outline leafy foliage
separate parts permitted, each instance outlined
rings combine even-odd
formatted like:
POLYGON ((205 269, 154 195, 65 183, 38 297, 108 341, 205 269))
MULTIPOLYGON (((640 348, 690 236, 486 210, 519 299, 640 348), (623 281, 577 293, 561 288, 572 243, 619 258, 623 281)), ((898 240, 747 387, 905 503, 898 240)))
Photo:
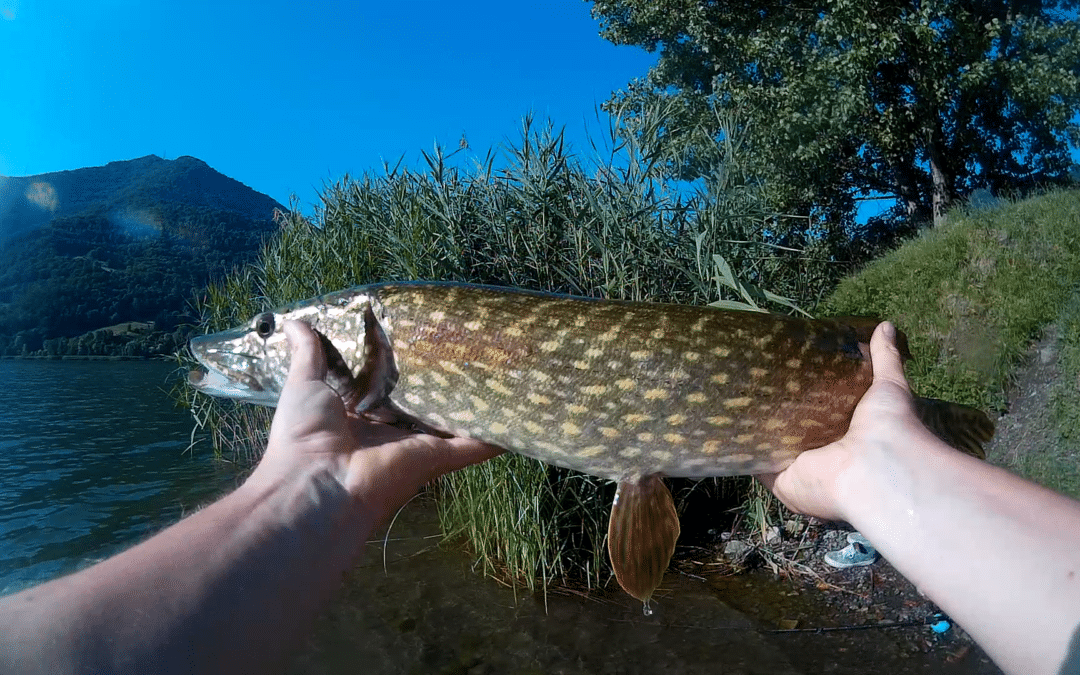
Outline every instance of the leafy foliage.
POLYGON ((707 169, 698 160, 722 134, 716 113, 736 112, 744 119, 752 174, 766 183, 784 208, 840 224, 851 221, 858 196, 884 194, 896 197, 900 216, 939 219, 950 202, 979 188, 1009 194, 1065 179, 1070 165, 1069 149, 1080 141, 1080 130, 1073 120, 1080 106, 1080 28, 1074 20, 1077 2, 1001 2, 833 0, 822 4, 787 0, 765 4, 740 0, 704 3, 681 0, 594 0, 593 15, 602 21, 602 35, 611 41, 661 51, 660 60, 645 79, 633 81, 609 103, 640 111, 657 99, 674 101, 676 114, 660 140, 692 175, 707 169))
POLYGON ((760 244, 767 231, 780 228, 783 217, 770 212, 762 194, 738 184, 714 182, 696 194, 682 194, 666 183, 662 165, 641 155, 639 146, 616 139, 610 155, 592 167, 576 159, 552 127, 536 130, 526 118, 520 146, 508 148, 506 165, 497 169, 491 152, 467 172, 440 151, 424 155, 427 170, 418 172, 398 166, 354 179, 347 176, 323 190, 322 203, 311 221, 292 212, 274 239, 268 242, 257 264, 210 289, 204 309, 210 328, 219 329, 248 319, 253 311, 353 285, 377 281, 413 279, 466 281, 600 297, 704 304, 715 295, 712 254, 720 252, 751 286, 769 287, 800 302, 816 299, 858 261, 827 259, 828 252, 807 240, 807 250, 760 244), (264 308, 230 299, 262 298, 264 308))

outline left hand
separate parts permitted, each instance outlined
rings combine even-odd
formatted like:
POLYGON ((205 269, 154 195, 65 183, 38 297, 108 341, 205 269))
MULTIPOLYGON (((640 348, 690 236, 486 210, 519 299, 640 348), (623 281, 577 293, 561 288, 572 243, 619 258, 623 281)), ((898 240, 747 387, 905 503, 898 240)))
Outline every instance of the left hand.
POLYGON ((404 430, 347 412, 339 396, 323 381, 327 371, 326 357, 316 335, 306 323, 290 321, 283 326, 292 351, 290 370, 275 413, 265 454, 248 482, 279 484, 320 464, 326 466, 352 496, 363 504, 380 523, 389 518, 426 483, 445 473, 489 459, 503 452, 501 448, 466 438, 443 438, 404 430))

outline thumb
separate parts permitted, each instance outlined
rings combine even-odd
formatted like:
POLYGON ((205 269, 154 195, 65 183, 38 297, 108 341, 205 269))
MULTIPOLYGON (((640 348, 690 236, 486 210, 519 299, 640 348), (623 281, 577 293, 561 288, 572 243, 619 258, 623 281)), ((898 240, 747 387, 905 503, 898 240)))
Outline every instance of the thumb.
POLYGON ((284 323, 283 329, 289 343, 291 361, 287 381, 296 383, 306 381, 322 381, 327 375, 327 363, 324 351, 317 335, 308 324, 300 321, 291 320, 284 323))
POLYGON ((896 327, 890 322, 882 322, 876 328, 872 336, 870 346, 874 383, 888 382, 899 386, 910 393, 910 388, 904 374, 901 356, 896 343, 896 327))
POLYGON ((446 442, 450 452, 445 453, 438 468, 439 475, 460 469, 469 465, 479 463, 503 454, 505 450, 501 447, 472 439, 459 437, 448 438, 446 442))

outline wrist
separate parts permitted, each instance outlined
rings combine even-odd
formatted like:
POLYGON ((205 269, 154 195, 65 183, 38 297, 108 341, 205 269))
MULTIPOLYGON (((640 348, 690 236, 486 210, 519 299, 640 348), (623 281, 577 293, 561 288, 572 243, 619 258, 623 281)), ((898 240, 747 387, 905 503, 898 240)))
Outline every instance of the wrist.
POLYGON ((354 557, 374 526, 375 518, 362 500, 352 496, 337 476, 338 472, 332 462, 314 462, 298 467, 290 473, 272 472, 260 473, 259 467, 235 492, 234 496, 244 502, 253 522, 260 522, 265 527, 303 531, 322 540, 320 545, 342 550, 336 556, 354 557))
POLYGON ((905 539, 919 530, 926 492, 949 490, 948 486, 940 485, 942 460, 950 457, 956 452, 920 425, 909 434, 886 435, 860 440, 858 448, 852 450, 847 467, 837 475, 837 509, 843 519, 877 544, 886 544, 884 540, 894 538, 905 539))

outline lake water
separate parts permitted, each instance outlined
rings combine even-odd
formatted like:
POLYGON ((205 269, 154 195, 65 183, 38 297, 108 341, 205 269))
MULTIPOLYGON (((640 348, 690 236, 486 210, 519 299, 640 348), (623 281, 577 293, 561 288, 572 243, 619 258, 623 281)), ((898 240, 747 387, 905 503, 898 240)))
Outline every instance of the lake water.
POLYGON ((174 363, 161 361, 104 362, 0 360, 0 381, 4 382, 0 421, 0 596, 81 568, 124 549, 177 520, 235 484, 231 466, 215 460, 205 439, 188 452, 193 424, 187 412, 175 407, 167 392, 176 376, 174 363))

